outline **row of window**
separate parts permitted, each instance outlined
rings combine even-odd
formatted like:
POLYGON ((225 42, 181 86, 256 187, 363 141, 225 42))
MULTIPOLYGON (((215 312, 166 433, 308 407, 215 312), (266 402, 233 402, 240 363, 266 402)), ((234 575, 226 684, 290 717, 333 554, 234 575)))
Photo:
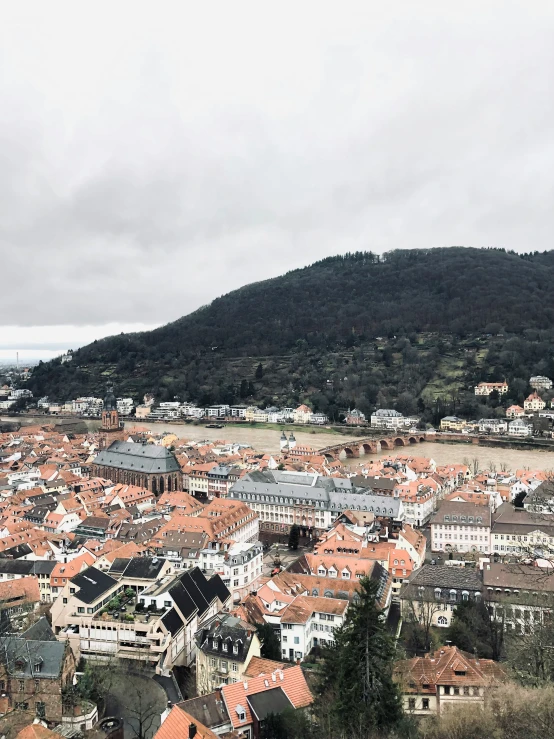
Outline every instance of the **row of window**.
POLYGON ((459 515, 454 514, 450 515, 444 515, 444 521, 456 523, 460 520, 460 523, 473 523, 482 524, 483 520, 482 516, 473 516, 459 515))

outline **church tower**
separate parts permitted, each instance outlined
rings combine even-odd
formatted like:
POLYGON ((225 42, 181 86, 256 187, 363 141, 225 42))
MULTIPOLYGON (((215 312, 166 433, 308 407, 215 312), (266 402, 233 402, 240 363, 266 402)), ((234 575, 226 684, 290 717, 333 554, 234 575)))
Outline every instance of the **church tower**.
POLYGON ((116 399, 112 387, 109 387, 103 404, 101 431, 108 432, 119 431, 120 429, 119 412, 118 414, 116 399))
POLYGON ((291 432, 289 436, 288 445, 289 450, 295 449, 296 445, 296 440, 294 435, 292 431, 291 432))
POLYGON ((288 444, 286 435, 285 434, 284 429, 283 431, 280 438, 280 451, 282 452, 288 448, 288 444))

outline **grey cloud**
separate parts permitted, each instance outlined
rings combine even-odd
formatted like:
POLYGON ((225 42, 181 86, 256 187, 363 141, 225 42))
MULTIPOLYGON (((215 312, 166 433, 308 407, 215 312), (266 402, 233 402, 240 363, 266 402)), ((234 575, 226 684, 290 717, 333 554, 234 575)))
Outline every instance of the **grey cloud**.
POLYGON ((554 16, 550 4, 506 3, 429 4, 425 13, 413 4, 352 3, 339 17, 321 6, 280 6, 280 13, 250 4, 222 10, 218 22, 178 3, 158 15, 120 12, 106 25, 103 7, 95 20, 50 8, 48 16, 13 20, 0 29, 0 94, 6 114, 0 120, 0 225, 2 320, 11 325, 101 324, 114 321, 160 323, 177 318, 229 290, 350 249, 419 248, 454 244, 502 246, 518 250, 551 249, 554 220, 551 210, 554 165, 552 76, 554 16))

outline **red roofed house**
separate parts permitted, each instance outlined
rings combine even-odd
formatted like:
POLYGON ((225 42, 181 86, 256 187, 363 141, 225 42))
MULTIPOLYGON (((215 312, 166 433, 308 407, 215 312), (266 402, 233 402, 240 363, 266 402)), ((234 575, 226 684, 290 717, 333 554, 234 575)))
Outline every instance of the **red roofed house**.
POLYGON ((500 664, 492 660, 475 658, 469 654, 451 646, 447 646, 427 655, 397 662, 394 671, 394 679, 400 685, 405 711, 420 716, 445 713, 449 708, 459 705, 468 704, 468 710, 472 707, 482 708, 488 693, 506 680, 507 676, 500 664))
POLYGON ((17 579, 0 582, 0 613, 5 613, 9 616, 16 616, 35 609, 40 605, 41 598, 38 580, 35 576, 28 576, 17 579))
POLYGON ((288 708, 297 709, 307 707, 312 703, 313 699, 300 666, 296 665, 284 670, 279 670, 250 679, 223 686, 222 691, 223 700, 233 728, 236 732, 241 732, 245 739, 259 739, 263 722, 269 713, 279 713, 288 708))
POLYGON ((154 739, 176 739, 181 736, 184 739, 218 739, 218 735, 205 726, 196 719, 185 712, 180 706, 174 705, 167 717, 154 736, 154 739))

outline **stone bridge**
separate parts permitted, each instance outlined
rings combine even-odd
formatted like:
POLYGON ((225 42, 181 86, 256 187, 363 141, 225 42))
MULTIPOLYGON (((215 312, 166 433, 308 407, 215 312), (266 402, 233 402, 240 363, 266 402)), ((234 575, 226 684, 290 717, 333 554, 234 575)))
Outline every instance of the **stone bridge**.
POLYGON ((320 449, 318 453, 325 456, 329 461, 347 458, 357 458, 364 455, 379 452, 383 450, 392 450, 395 448, 409 446, 426 441, 425 433, 421 432, 416 433, 398 434, 389 436, 377 437, 373 437, 365 439, 355 439, 342 443, 320 449))

